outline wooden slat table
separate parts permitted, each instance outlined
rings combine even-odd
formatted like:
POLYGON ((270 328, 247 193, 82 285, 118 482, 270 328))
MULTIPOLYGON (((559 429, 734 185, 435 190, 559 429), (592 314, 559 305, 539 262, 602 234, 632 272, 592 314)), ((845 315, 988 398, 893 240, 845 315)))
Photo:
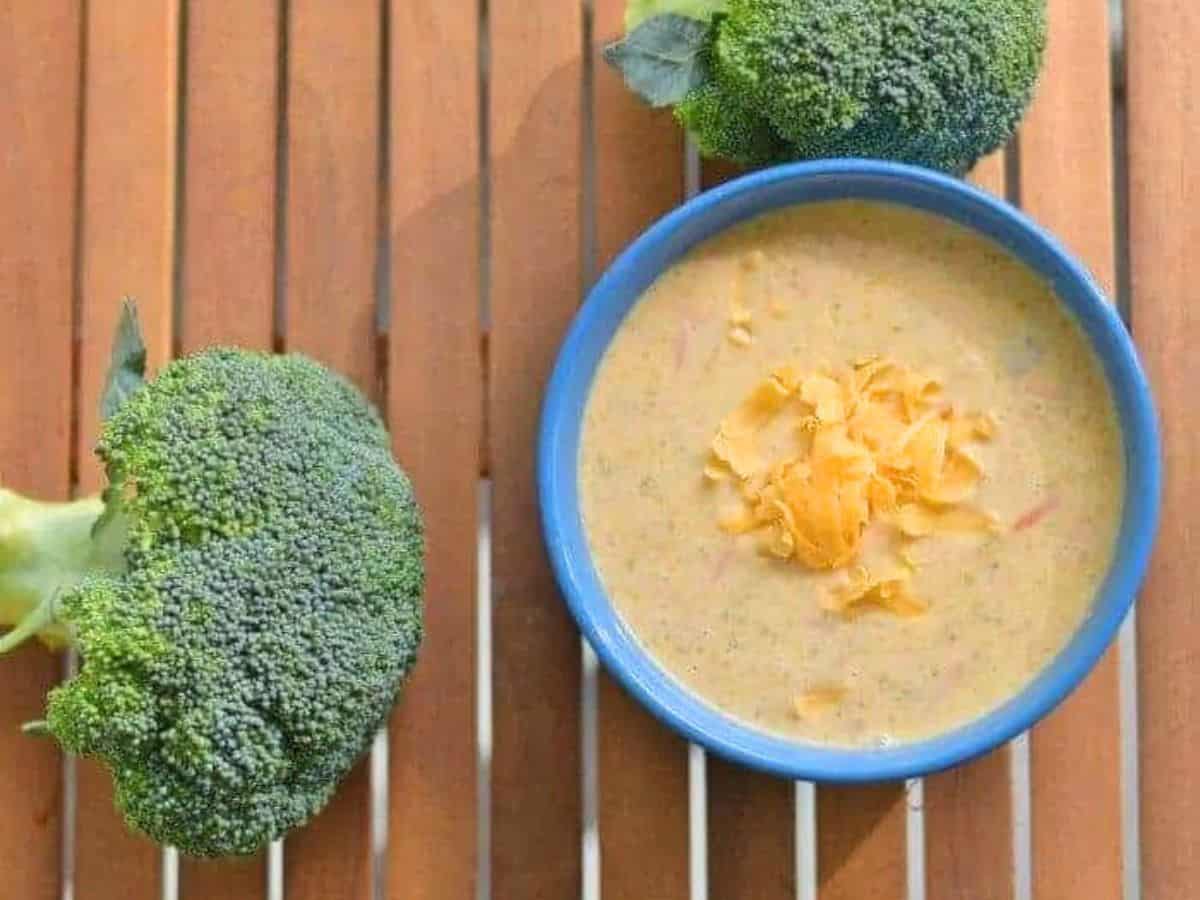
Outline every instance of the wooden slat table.
POLYGON ((1189 292, 1200 280, 1200 107, 1200 9, 1193 0, 1123 0, 1049 0, 1052 38, 1042 88, 1016 143, 972 173, 976 182, 1020 205, 1064 238, 1127 312, 1163 411, 1169 486, 1159 551, 1132 630, 1065 706, 1009 748, 920 784, 831 789, 779 782, 708 758, 660 726, 593 665, 570 622, 545 562, 536 519, 532 453, 539 401, 558 343, 588 285, 631 238, 689 194, 733 175, 726 167, 697 163, 669 116, 642 108, 598 59, 598 48, 621 31, 624 0, 344 0, 0 0, 0 473, 14 488, 63 497, 97 488, 95 399, 119 296, 137 295, 155 361, 216 342, 308 352, 346 372, 384 408, 429 513, 429 636, 423 660, 387 732, 319 819, 258 858, 227 863, 181 861, 122 830, 104 772, 18 734, 15 725, 38 715, 45 690, 73 664, 31 646, 3 661, 0 700, 0 897, 93 900, 287 898, 802 900, 1189 900, 1200 894, 1200 690, 1194 670, 1200 650, 1199 564, 1191 526, 1200 492, 1197 408, 1199 323, 1189 292))

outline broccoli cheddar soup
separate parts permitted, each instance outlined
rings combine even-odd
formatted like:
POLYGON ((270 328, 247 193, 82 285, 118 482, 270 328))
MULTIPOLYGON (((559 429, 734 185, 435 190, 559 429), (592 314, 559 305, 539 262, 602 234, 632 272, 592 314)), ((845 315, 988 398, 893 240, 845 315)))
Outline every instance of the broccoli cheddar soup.
POLYGON ((838 202, 797 207, 743 223, 695 249, 660 277, 625 318, 597 372, 585 413, 579 463, 582 515, 596 569, 623 620, 661 666, 702 699, 761 730, 828 744, 857 746, 918 740, 972 720, 1016 694, 1061 649, 1085 617, 1113 555, 1125 487, 1121 438, 1107 382, 1081 331, 1037 275, 989 241, 938 217, 878 203, 838 202))

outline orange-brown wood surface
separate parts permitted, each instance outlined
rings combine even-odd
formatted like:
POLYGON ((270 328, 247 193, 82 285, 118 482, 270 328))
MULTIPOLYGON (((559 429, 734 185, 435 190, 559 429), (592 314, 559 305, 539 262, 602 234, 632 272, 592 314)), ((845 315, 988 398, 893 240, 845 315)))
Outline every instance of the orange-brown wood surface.
MULTIPOLYGON (((81 20, 74 2, 0 7, 0 105, 0 122, 6 123, 5 150, 0 151, 0 353, 0 488, 65 500, 70 490, 72 387, 72 315, 75 274, 75 205, 76 201, 81 20)), ((20 723, 42 717, 45 693, 57 679, 60 660, 35 642, 0 661, 0 769, 9 775, 0 781, 0 847, 5 848, 4 891, 29 900, 50 900, 59 896, 62 788, 60 756, 51 741, 29 739, 19 731, 20 723)))
MULTIPOLYGON (((93 454, 99 399, 120 297, 136 296, 153 366, 215 342, 308 352, 350 376, 381 405, 426 511, 428 546, 427 645, 389 730, 387 858, 374 860, 368 765, 356 768, 327 810, 285 842, 286 898, 473 898, 479 854, 487 852, 496 900, 581 896, 580 643, 547 567, 537 516, 533 454, 539 402, 559 342, 586 286, 644 226, 683 199, 683 137, 668 113, 643 108, 599 58, 599 47, 621 31, 624 0, 530 3, 517 0, 262 0, 49 0, 0 4, 0 484, 53 498, 94 491, 102 481, 93 454), (476 740, 476 544, 480 472, 492 479, 493 745, 489 845, 479 846, 476 740)), ((1196 320, 1191 295, 1200 227, 1196 166, 1199 12, 1193 0, 1126 0, 1132 323, 1163 414, 1168 478, 1164 530, 1139 617, 1142 895, 1148 900, 1191 900, 1200 884, 1200 761, 1185 749, 1200 742, 1193 526, 1200 442, 1194 418, 1196 320)), ((0 896, 53 900, 66 862, 78 900, 149 900, 160 895, 160 849, 124 829, 103 767, 79 761, 75 841, 62 843, 63 762, 53 744, 20 736, 15 726, 40 715, 62 660, 32 645, 1 661, 0 768, 11 774, 0 790, 0 896)), ((1006 184, 1003 154, 985 160, 972 177, 995 194, 1018 187, 1022 205, 1089 265, 1103 287, 1114 290, 1116 264, 1108 2, 1049 0, 1051 38, 1045 75, 1018 144, 1020 185, 1006 184)), ((1031 733, 1033 893, 1037 900, 1117 900, 1121 895, 1120 734, 1115 650, 1064 705, 1031 733)), ((601 887, 606 900, 681 900, 688 896, 688 748, 601 674, 597 732, 601 887)), ((1009 900, 1014 886, 1009 749, 924 782, 928 900, 1009 900)), ((793 900, 795 889, 793 785, 708 759, 709 884, 712 900, 793 900)), ((906 797, 900 785, 817 790, 819 900, 899 900, 906 896, 906 797)), ((179 896, 186 900, 263 899, 267 881, 263 855, 232 863, 181 863, 179 896)), ((706 186, 732 176, 732 167, 705 164, 706 186)))
MULTIPOLYGON (((1044 75, 1034 104, 1019 137, 1022 205, 1033 217, 1055 232, 1089 267, 1107 292, 1114 287, 1114 232, 1110 97, 1109 23, 1106 4, 1050 0, 1050 43, 1044 75)), ((1039 900, 1107 899, 1121 896, 1120 741, 1116 652, 1114 647, 1082 686, 1055 713, 1032 730, 1030 748, 1032 806, 1033 890, 1039 900)))
POLYGON ((1200 609, 1195 602, 1200 563, 1196 542, 1196 499, 1200 494, 1200 434, 1196 398, 1200 370, 1195 349, 1200 336, 1194 291, 1200 279, 1200 214, 1200 170, 1196 162, 1200 125, 1194 106, 1200 81, 1200 62, 1194 50, 1200 37, 1200 7, 1188 0, 1132 0, 1126 3, 1127 27, 1128 122, 1130 134, 1148 136, 1129 147, 1129 199, 1133 332, 1157 395, 1163 427, 1166 480, 1164 515, 1156 554, 1138 612, 1142 889, 1146 899, 1196 896, 1200 876, 1200 762, 1194 748, 1200 740, 1200 687, 1195 674, 1200 646, 1200 609))
MULTIPOLYGON (((686 742, 660 724, 624 692, 613 679, 601 673, 599 688, 598 776, 602 895, 607 898, 678 900, 688 897, 688 771, 686 742), (646 847, 655 847, 655 865, 646 865, 646 847)), ((592 63, 595 67, 593 102, 595 146, 594 219, 596 242, 593 274, 598 276, 626 244, 653 221, 680 203, 683 195, 683 135, 668 112, 650 110, 627 90, 622 80, 599 56, 604 45, 623 33, 624 0, 598 0, 594 12, 592 63)))
MULTIPOLYGON (((275 220, 278 45, 278 10, 270 5, 231 2, 192 4, 184 10, 185 52, 182 96, 185 157, 181 160, 184 183, 181 238, 182 293, 178 329, 179 351, 187 354, 214 344, 231 344, 267 350, 273 346, 276 224, 275 220)), ((266 887, 265 861, 261 855, 245 860, 213 862, 182 858, 179 889, 182 900, 208 900, 262 897, 266 887)))
POLYGON ((182 297, 179 336, 185 351, 221 342, 268 349, 272 346, 275 286, 277 160, 280 28, 279 8, 273 3, 246 3, 241 0, 190 3, 185 14, 186 54, 182 102, 184 132, 182 234, 182 297))
MULTIPOLYGON (((291 0, 288 6, 287 38, 285 218, 282 338, 285 349, 303 352, 342 372, 375 400, 380 400, 376 330, 378 248, 380 232, 379 152, 382 42, 380 3, 361 0, 334 5, 318 0, 291 0)), ((370 798, 368 767, 365 760, 351 772, 328 807, 309 825, 288 838, 285 844, 285 882, 290 900, 328 897, 332 895, 366 896, 371 885, 370 798)))
MULTIPOLYGON (((81 272, 79 307, 79 383, 77 459, 80 489, 87 493, 98 488, 102 477, 92 452, 98 425, 98 399, 108 363, 109 348, 122 295, 136 296, 152 367, 159 367, 170 358, 173 330, 173 264, 174 260, 179 9, 176 0, 87 4, 84 49, 83 179, 80 214, 81 272)), ((109 775, 95 762, 81 761, 78 766, 78 806, 75 874, 78 885, 86 885, 88 900, 122 900, 154 896, 158 890, 160 853, 152 843, 129 834, 113 807, 109 775)))
POLYGON ((483 407, 483 374, 480 353, 480 247, 481 205, 477 4, 472 0, 447 0, 433 5, 396 1, 391 7, 391 289, 388 409, 398 456, 411 473, 426 514, 427 562, 426 640, 419 665, 394 716, 391 732, 389 897, 407 900, 452 900, 475 897, 476 831, 476 720, 475 711, 478 488, 483 407))
POLYGON ((903 785, 884 784, 864 787, 824 787, 817 790, 818 814, 818 895, 821 900, 902 900, 906 895, 906 793, 903 785))
POLYGON ((494 753, 492 763, 492 869, 494 897, 558 899, 580 895, 580 643, 548 568, 538 525, 533 463, 539 398, 546 383, 558 344, 579 301, 581 286, 581 80, 582 5, 575 3, 549 3, 533 16, 526 0, 492 0, 489 7, 490 88, 488 173, 491 185, 491 327, 488 421, 492 481, 494 753))
MULTIPOLYGON (((927 778, 924 787, 926 854, 926 895, 929 900, 1010 900, 1013 890, 1012 792, 1009 750, 1006 746, 966 766, 927 778)), ((973 183, 1001 197, 1006 196, 1005 152, 999 151, 980 161, 971 174, 973 183)))
POLYGON ((747 770, 710 755, 706 765, 708 784, 708 833, 710 893, 712 897, 733 900, 789 900, 795 896, 794 815, 794 788, 792 783, 747 770))

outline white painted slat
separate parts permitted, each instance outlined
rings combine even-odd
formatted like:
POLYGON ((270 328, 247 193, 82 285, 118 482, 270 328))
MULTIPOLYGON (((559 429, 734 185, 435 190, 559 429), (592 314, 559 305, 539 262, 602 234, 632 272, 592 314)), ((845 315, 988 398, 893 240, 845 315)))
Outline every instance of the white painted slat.
POLYGON ((476 705, 478 766, 477 815, 477 867, 476 900, 491 900, 491 767, 493 740, 492 542, 491 538, 492 506, 492 484, 490 480, 481 480, 479 488, 479 520, 477 579, 477 620, 476 705))
POLYGON ((709 900, 708 875, 708 845, 706 756, 704 750, 696 744, 690 744, 688 757, 689 795, 689 858, 690 900, 709 900))
POLYGON ((267 856, 267 873, 266 900, 284 900, 284 841, 278 840, 272 842, 269 846, 267 856))
POLYGON ((925 851, 924 790, 924 779, 917 778, 906 781, 906 832, 907 900, 925 900, 926 892, 925 851))
POLYGON ((797 782, 795 786, 795 858, 796 870, 795 879, 797 900, 817 900, 818 893, 817 832, 816 786, 809 782, 797 782))
POLYGON ((1029 740, 1027 732, 1013 740, 1010 745, 1010 758, 1012 793, 1013 829, 1014 900, 1032 900, 1032 860, 1031 797, 1029 740))

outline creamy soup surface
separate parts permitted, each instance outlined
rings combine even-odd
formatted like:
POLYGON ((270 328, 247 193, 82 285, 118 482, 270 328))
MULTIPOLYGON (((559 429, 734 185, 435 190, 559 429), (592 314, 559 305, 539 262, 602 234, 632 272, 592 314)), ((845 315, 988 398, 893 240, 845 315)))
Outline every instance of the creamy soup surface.
POLYGON ((1121 441, 1108 384, 1084 337, 1038 276, 993 244, 941 218, 879 203, 839 202, 798 207, 743 223, 700 246, 657 280, 626 318, 598 370, 585 413, 579 467, 583 521, 597 569, 623 620, 663 668, 710 704, 762 730, 828 745, 861 746, 918 740, 974 719, 1013 696, 1062 648, 1088 611, 1113 555, 1125 487, 1121 441), (880 608, 849 620, 830 613, 822 599, 850 577, 849 568, 821 572, 764 555, 756 534, 731 535, 717 525, 734 489, 702 476, 715 430, 776 365, 843 367, 874 354, 939 377, 948 402, 989 415, 997 424, 992 438, 973 449, 985 472, 971 503, 994 514, 1000 527, 992 534, 939 534, 908 542, 877 521, 869 525, 857 565, 886 564, 901 541, 913 565, 912 588, 929 602, 926 613, 906 618, 880 608), (745 335, 731 333, 731 302, 750 311, 745 335), (836 699, 805 709, 799 699, 830 691, 836 699))

